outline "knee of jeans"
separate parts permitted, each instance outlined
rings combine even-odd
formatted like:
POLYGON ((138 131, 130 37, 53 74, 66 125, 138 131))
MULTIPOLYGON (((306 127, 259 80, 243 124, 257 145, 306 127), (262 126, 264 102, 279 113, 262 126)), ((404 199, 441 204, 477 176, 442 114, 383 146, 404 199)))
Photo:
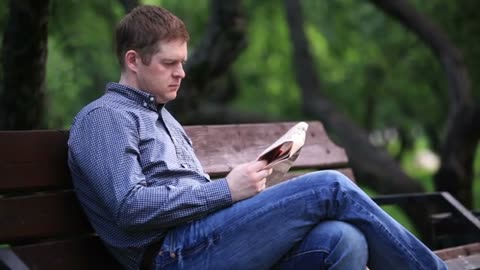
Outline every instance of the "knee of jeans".
POLYGON ((335 239, 335 250, 342 252, 346 252, 353 256, 361 258, 368 258, 368 244, 366 238, 362 232, 355 226, 345 222, 337 221, 327 221, 327 225, 330 229, 331 237, 335 239))
POLYGON ((348 177, 341 173, 335 170, 325 170, 321 171, 318 171, 310 174, 311 178, 309 179, 313 178, 315 183, 319 185, 319 187, 324 187, 327 185, 331 185, 338 186, 346 188, 350 188, 355 186, 354 182, 349 179, 348 177))

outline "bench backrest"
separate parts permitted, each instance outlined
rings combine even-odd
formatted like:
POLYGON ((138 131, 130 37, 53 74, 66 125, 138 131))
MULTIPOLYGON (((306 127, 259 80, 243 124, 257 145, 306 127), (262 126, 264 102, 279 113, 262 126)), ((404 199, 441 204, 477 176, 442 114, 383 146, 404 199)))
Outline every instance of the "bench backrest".
MULTIPOLYGON (((56 130, 42 131, 0 131, 0 258, 19 269, 24 262, 30 269, 114 269, 119 268, 94 234, 80 207, 72 190, 72 185, 67 164, 67 149, 68 131, 56 130)), ((264 124, 220 125, 210 126, 186 126, 185 130, 191 138, 196 152, 205 170, 212 178, 226 175, 235 165, 252 160, 266 147, 291 127, 295 123, 270 123, 264 124)), ((345 151, 330 141, 321 123, 317 122, 310 122, 306 143, 289 176, 315 169, 337 169, 352 177, 345 151)))

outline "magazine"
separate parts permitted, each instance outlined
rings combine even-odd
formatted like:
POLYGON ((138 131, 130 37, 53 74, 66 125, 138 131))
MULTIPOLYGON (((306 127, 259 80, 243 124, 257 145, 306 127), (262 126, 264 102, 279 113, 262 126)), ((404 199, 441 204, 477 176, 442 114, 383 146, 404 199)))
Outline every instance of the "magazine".
POLYGON ((262 152, 257 158, 257 160, 266 160, 267 162, 266 168, 271 168, 273 171, 271 175, 267 178, 267 182, 278 182, 289 170, 300 153, 300 151, 305 142, 306 132, 308 128, 308 124, 304 122, 299 122, 288 130, 288 131, 262 152))

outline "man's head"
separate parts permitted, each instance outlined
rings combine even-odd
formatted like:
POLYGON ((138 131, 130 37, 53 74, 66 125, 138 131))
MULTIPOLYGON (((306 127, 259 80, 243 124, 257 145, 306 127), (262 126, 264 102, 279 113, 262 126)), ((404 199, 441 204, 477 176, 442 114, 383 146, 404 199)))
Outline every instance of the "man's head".
POLYGON ((125 67, 125 55, 128 50, 135 50, 140 56, 145 65, 149 64, 152 56, 157 52, 159 42, 176 40, 189 41, 189 34, 182 20, 164 8, 145 5, 147 6, 140 6, 134 9, 121 20, 116 29, 116 52, 118 60, 123 71, 125 67))
POLYGON ((122 74, 120 79, 120 83, 136 88, 149 93, 155 96, 157 103, 165 103, 175 99, 182 80, 185 76, 183 65, 187 58, 187 43, 189 36, 185 26, 181 20, 171 13, 163 8, 152 6, 141 6, 136 8, 123 19, 119 24, 116 31, 117 54, 122 70, 122 74))

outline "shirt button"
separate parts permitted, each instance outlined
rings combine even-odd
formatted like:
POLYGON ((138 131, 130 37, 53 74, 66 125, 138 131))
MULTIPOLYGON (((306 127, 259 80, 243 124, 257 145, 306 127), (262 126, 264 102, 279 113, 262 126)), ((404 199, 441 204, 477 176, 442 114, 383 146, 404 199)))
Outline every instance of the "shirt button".
POLYGON ((143 102, 143 106, 146 107, 147 107, 147 103, 145 102, 143 102))
POLYGON ((150 96, 149 99, 150 102, 154 102, 154 97, 152 96, 150 96))
POLYGON ((176 256, 176 254, 172 252, 171 251, 170 256, 171 258, 175 258, 176 256))

